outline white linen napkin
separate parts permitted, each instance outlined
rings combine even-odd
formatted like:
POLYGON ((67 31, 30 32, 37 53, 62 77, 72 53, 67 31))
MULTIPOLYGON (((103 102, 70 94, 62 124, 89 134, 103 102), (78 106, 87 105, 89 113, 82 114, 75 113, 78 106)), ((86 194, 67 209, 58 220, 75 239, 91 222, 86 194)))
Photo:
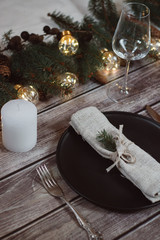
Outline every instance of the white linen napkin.
POLYGON ((122 125, 119 130, 110 123, 103 113, 102 113, 95 107, 88 107, 74 113, 71 118, 70 124, 78 134, 80 134, 84 140, 88 142, 99 154, 105 158, 110 159, 115 163, 111 167, 111 168, 115 165, 123 175, 139 188, 145 196, 147 198, 152 202, 156 202, 160 200, 160 165, 154 158, 128 139, 122 134, 122 125), (117 151, 113 152, 109 151, 103 147, 101 143, 97 139, 97 134, 105 129, 107 133, 112 135, 116 140, 116 145, 117 151))

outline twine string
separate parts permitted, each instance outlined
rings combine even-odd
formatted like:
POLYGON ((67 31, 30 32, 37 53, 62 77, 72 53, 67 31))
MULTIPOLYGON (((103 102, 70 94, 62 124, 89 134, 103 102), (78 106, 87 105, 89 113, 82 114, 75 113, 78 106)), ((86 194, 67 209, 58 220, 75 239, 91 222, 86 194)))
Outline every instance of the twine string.
POLYGON ((131 143, 128 144, 124 139, 122 133, 123 129, 123 125, 120 125, 119 128, 119 132, 117 136, 115 136, 116 143, 117 149, 117 153, 116 158, 114 163, 105 170, 108 172, 113 168, 119 164, 121 160, 122 160, 128 164, 134 164, 136 162, 136 158, 129 152, 128 147, 131 143))

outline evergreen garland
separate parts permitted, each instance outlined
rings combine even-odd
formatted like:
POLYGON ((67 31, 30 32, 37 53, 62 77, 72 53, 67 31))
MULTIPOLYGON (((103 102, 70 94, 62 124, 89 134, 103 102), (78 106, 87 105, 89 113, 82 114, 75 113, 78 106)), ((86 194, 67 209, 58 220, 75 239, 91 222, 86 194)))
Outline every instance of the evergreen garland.
MULTIPOLYGON (((112 50, 111 44, 113 35, 118 21, 118 16, 115 5, 111 0, 90 0, 88 7, 89 14, 84 17, 81 22, 75 21, 69 16, 67 16, 59 12, 48 13, 48 16, 52 18, 54 22, 58 25, 60 29, 47 27, 46 25, 43 29, 44 33, 40 35, 23 31, 20 36, 16 36, 12 37, 10 31, 4 35, 6 46, 1 52, 9 51, 11 52, 10 63, 10 69, 11 73, 10 77, 5 75, 3 71, 0 70, 0 107, 9 100, 16 97, 16 91, 14 88, 14 84, 30 85, 34 86, 42 96, 41 99, 50 97, 61 92, 61 88, 57 79, 58 75, 68 72, 74 73, 78 78, 80 83, 84 83, 93 77, 96 78, 96 73, 102 66, 102 56, 101 49, 107 48, 109 51, 112 50), (61 31, 65 30, 69 30, 79 43, 79 48, 76 54, 71 56, 65 56, 58 50, 58 43, 61 38, 61 31), (52 36, 52 42, 45 41, 46 36, 52 36)), ((0 54, 0 66, 6 65, 3 60, 4 55, 0 54)), ((153 20, 159 18, 159 13, 155 14, 153 20)), ((154 1, 155 7, 159 0, 154 1)))
POLYGON ((17 93, 15 89, 14 89, 12 84, 9 82, 6 83, 6 79, 4 79, 0 74, 0 100, 1 106, 7 102, 8 101, 12 99, 15 99, 17 95, 17 93))
MULTIPOLYGON (((115 5, 111 1, 105 0, 101 0, 95 1, 91 0, 88 7, 90 15, 84 17, 81 22, 75 21, 70 17, 58 12, 49 13, 48 16, 52 18, 55 23, 59 26, 61 30, 70 30, 72 34, 79 42, 79 48, 77 53, 69 58, 65 56, 58 50, 58 43, 61 37, 61 32, 55 28, 51 29, 47 26, 44 27, 44 34, 40 36, 35 34, 30 34, 24 31, 21 34, 21 38, 18 36, 11 37, 11 32, 5 33, 6 45, 5 50, 9 50, 13 52, 10 59, 11 77, 10 80, 11 92, 5 92, 6 100, 11 98, 11 94, 15 96, 14 84, 31 85, 35 87, 39 92, 44 93, 41 95, 48 97, 57 94, 61 91, 60 87, 56 79, 60 74, 67 72, 74 73, 78 78, 80 83, 84 83, 92 77, 94 77, 97 71, 102 65, 102 56, 100 51, 103 47, 111 51, 111 43, 112 37, 118 18, 115 5), (43 41, 46 35, 53 35, 53 41, 48 43, 48 42, 43 41)), ((0 98, 0 106, 5 102, 0 98)), ((8 79, 6 79, 6 85, 8 85, 8 79)))

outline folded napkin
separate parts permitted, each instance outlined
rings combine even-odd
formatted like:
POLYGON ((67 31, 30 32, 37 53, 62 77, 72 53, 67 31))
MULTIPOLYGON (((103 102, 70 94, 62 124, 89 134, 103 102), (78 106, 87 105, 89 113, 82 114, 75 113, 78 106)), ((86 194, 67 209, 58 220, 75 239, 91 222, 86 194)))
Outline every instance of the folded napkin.
POLYGON ((122 125, 119 130, 111 124, 108 120, 103 113, 102 113, 95 107, 88 107, 74 113, 71 118, 70 124, 78 134, 80 134, 84 140, 88 142, 99 154, 105 158, 113 160, 113 165, 106 171, 110 171, 112 167, 116 166, 122 174, 140 189, 147 199, 148 198, 152 203, 156 202, 160 200, 160 165, 154 158, 124 136, 122 132, 122 125), (115 140, 116 144, 116 152, 112 152, 105 149, 101 143, 97 139, 97 134, 105 129, 108 134, 112 135, 115 140))

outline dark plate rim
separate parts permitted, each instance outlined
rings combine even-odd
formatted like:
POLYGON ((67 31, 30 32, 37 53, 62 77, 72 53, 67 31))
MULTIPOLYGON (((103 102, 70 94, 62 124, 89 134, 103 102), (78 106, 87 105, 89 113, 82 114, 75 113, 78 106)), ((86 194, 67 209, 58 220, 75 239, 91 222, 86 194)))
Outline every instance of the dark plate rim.
MULTIPOLYGON (((62 177, 71 189, 77 193, 77 194, 91 202, 97 206, 107 209, 113 210, 119 212, 130 212, 134 211, 141 210, 155 206, 159 204, 160 202, 160 201, 153 203, 148 200, 148 204, 145 205, 140 207, 124 208, 118 208, 111 206, 107 205, 107 207, 102 204, 99 204, 95 201, 89 198, 82 193, 79 192, 72 184, 63 173, 63 171, 60 164, 59 157, 59 150, 62 142, 64 138, 69 132, 72 127, 70 125, 62 134, 60 138, 57 146, 56 155, 56 162, 60 173, 62 177)), ((115 115, 118 114, 129 116, 134 116, 132 117, 143 119, 146 121, 147 121, 153 125, 154 125, 159 128, 160 128, 160 123, 159 123, 152 119, 146 116, 141 115, 137 113, 135 113, 124 111, 106 111, 102 113, 106 116, 107 116, 107 114, 115 115)))

